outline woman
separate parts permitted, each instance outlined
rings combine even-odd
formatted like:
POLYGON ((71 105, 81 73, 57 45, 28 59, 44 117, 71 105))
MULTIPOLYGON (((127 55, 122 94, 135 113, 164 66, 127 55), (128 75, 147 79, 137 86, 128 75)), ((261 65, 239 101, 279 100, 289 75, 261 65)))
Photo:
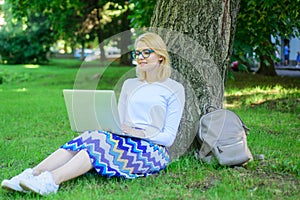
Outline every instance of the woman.
POLYGON ((2 181, 2 188, 12 190, 25 192, 29 190, 42 195, 56 193, 61 183, 79 176, 94 168, 100 175, 111 177, 121 177, 130 179, 157 173, 165 168, 170 162, 167 147, 171 146, 176 136, 183 110, 185 99, 183 86, 179 83, 169 78, 171 73, 170 63, 166 45, 161 38, 157 34, 148 32, 142 35, 136 40, 133 55, 137 62, 137 74, 138 78, 129 79, 124 82, 121 92, 119 100, 118 108, 122 125, 122 132, 129 136, 122 136, 100 130, 94 131, 88 131, 77 137, 65 144, 35 167, 27 170, 9 180, 2 181))

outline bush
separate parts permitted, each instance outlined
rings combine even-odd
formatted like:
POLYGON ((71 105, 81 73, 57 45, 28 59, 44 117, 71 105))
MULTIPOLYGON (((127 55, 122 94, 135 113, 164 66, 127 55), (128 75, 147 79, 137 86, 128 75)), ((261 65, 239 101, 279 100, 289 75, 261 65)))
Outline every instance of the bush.
POLYGON ((21 25, 16 25, 13 27, 7 28, 9 27, 4 27, 0 32, 0 47, 1 63, 14 64, 39 63, 48 62, 47 55, 48 51, 49 53, 50 46, 52 42, 51 32, 47 24, 43 23, 38 25, 34 23, 28 26, 26 30, 22 30, 21 25))

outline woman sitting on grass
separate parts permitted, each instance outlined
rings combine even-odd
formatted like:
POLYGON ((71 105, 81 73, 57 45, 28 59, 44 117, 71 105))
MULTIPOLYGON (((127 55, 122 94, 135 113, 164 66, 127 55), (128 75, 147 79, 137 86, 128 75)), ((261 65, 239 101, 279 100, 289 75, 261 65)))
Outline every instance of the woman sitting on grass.
POLYGON ((138 64, 137 69, 138 78, 129 79, 124 82, 121 92, 119 100, 118 108, 122 125, 122 132, 127 136, 122 136, 112 133, 100 130, 85 132, 62 146, 39 164, 36 167, 27 169, 20 174, 8 180, 3 180, 1 186, 5 189, 24 192, 31 191, 43 195, 52 193, 56 193, 61 183, 79 176, 94 168, 100 175, 111 177, 121 177, 129 179, 150 175, 165 169, 170 162, 167 147, 171 146, 176 137, 185 102, 184 87, 179 83, 170 78, 171 70, 167 48, 161 37, 154 33, 149 32, 142 35, 136 40, 133 55, 138 64))

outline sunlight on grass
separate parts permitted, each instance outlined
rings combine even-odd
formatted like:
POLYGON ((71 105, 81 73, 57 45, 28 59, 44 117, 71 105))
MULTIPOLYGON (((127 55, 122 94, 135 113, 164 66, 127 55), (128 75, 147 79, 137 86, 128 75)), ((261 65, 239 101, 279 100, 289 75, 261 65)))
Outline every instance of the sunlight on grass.
POLYGON ((20 88, 18 89, 14 90, 17 92, 24 92, 29 91, 25 88, 20 88))
POLYGON ((280 94, 284 93, 285 94, 299 92, 299 89, 293 88, 295 89, 288 88, 290 89, 286 89, 279 85, 275 85, 274 87, 267 87, 257 86, 253 88, 250 88, 252 87, 236 90, 226 91, 225 96, 234 95, 234 96, 249 95, 260 93, 265 94, 280 94))
POLYGON ((278 99, 300 96, 300 90, 296 88, 285 88, 280 85, 276 85, 273 87, 264 87, 260 86, 244 88, 239 90, 235 90, 227 91, 225 93, 225 106, 228 108, 240 107, 242 105, 256 105, 264 103, 268 101, 274 101, 278 99))
POLYGON ((35 69, 40 67, 40 65, 28 64, 27 64, 23 66, 25 67, 23 68, 35 69))

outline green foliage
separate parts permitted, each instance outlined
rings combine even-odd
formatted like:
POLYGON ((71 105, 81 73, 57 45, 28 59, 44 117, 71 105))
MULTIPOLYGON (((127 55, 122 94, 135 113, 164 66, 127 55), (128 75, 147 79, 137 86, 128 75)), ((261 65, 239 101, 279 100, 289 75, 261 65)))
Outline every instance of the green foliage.
MULTIPOLYGON (((228 80, 226 86, 225 103, 226 107, 238 113, 250 130, 248 141, 249 146, 253 154, 264 154, 264 160, 255 160, 243 168, 230 168, 206 164, 189 155, 173 161, 165 170, 158 175, 132 180, 108 179, 99 176, 92 171, 75 179, 62 183, 57 194, 42 197, 50 200, 71 199, 118 199, 225 199, 299 199, 300 195, 299 189, 300 164, 299 154, 300 82, 300 78, 270 77, 234 72, 235 80, 228 80)), ((79 68, 82 63, 77 60, 50 60, 48 65, 37 65, 30 67, 26 65, 0 65, 0 71, 7 74, 30 75, 30 79, 22 82, 14 81, 0 85, 0 101, 2 105, 0 114, 1 140, 0 153, 1 169, 0 180, 14 176, 26 168, 33 167, 58 148, 58 147, 78 134, 71 131, 62 93, 62 88, 73 88, 75 79, 79 68)), ((112 89, 119 78, 133 67, 110 66, 104 71, 101 81, 101 88, 112 89)), ((32 193, 13 193, 0 189, 0 199, 40 199, 41 197, 32 193)), ((86 70, 91 74, 100 72, 95 61, 80 70, 86 70)), ((90 76, 85 76, 84 81, 92 81, 90 76)))
POLYGON ((52 37, 53 33, 46 22, 45 17, 37 15, 33 15, 29 17, 30 24, 24 31, 22 23, 18 22, 14 24, 11 22, 2 29, 0 31, 0 47, 1 62, 10 64, 29 63, 42 63, 48 61, 47 56, 48 51, 49 53, 50 46, 52 43, 52 37))
MULTIPOLYGON (((29 15, 32 13, 37 13, 38 15, 47 16, 44 20, 51 28, 52 34, 50 38, 54 42, 58 40, 65 40, 65 47, 68 46, 72 51, 79 46, 83 48, 87 47, 87 43, 96 42, 95 48, 107 38, 126 30, 130 29, 127 17, 128 1, 119 1, 115 0, 107 1, 76 0, 72 1, 47 0, 41 1, 19 0, 6 0, 8 1, 13 18, 23 19, 23 25, 27 25, 30 26, 29 15)), ((101 49, 101 58, 105 57, 104 49, 101 49)))
POLYGON ((274 60, 276 60, 275 52, 276 46, 280 44, 281 40, 293 36, 299 36, 300 22, 299 18, 300 14, 299 0, 283 0, 279 1, 275 0, 268 1, 262 0, 252 0, 246 1, 242 0, 240 3, 240 8, 237 20, 237 24, 234 45, 234 53, 235 59, 250 62, 253 58, 260 62, 263 56, 267 56, 274 60), (275 43, 271 44, 271 35, 275 39, 275 43))
POLYGON ((44 18, 44 22, 48 24, 52 31, 52 36, 51 38, 53 43, 59 39, 63 39, 70 43, 72 47, 77 42, 81 42, 81 40, 86 40, 87 38, 91 38, 89 34, 90 31, 91 30, 82 25, 88 14, 94 8, 80 0, 75 0, 71 2, 67 1, 52 1, 46 0, 40 1, 18 0, 7 0, 7 7, 9 7, 9 11, 12 16, 12 19, 22 20, 23 25, 30 26, 30 21, 26 19, 28 19, 32 13, 38 15, 47 16, 47 18, 44 18))
POLYGON ((129 3, 134 5, 130 15, 129 18, 131 21, 131 27, 137 28, 148 27, 150 26, 151 18, 153 14, 154 9, 156 2, 156 0, 146 0, 148 1, 142 0, 129 0, 129 3))

